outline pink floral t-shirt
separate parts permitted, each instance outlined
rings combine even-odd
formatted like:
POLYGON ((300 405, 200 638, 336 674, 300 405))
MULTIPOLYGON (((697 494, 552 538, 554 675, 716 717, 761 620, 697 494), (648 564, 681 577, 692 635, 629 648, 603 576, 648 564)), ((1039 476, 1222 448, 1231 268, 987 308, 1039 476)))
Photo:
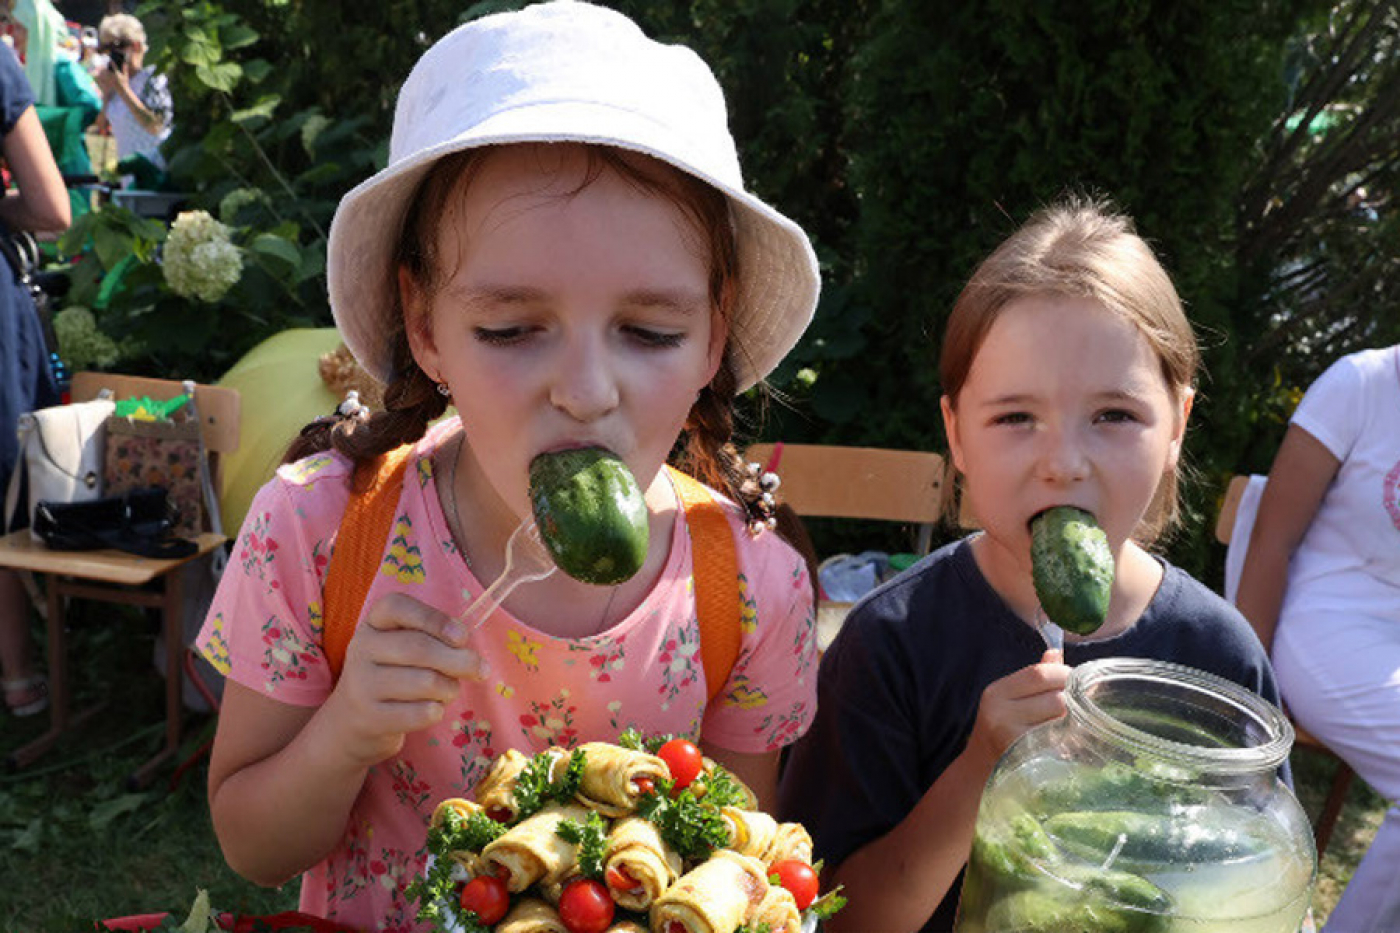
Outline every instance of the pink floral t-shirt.
MULTIPOLYGON (((811 580, 799 555, 773 533, 748 537, 738 508, 726 502, 739 547, 742 646, 728 683, 708 709, 692 580, 691 542, 683 518, 677 519, 661 581, 632 614, 601 634, 576 640, 549 636, 499 610, 472 636, 490 669, 485 682, 467 682, 439 725, 408 736, 400 754, 371 769, 338 848, 303 876, 300 909, 368 930, 416 930, 416 904, 405 899, 402 888, 424 868, 426 823, 439 799, 470 795, 494 758, 510 747, 531 755, 553 744, 571 747, 586 741, 611 741, 630 726, 644 732, 687 735, 739 753, 763 753, 793 742, 806 730, 815 711, 816 644, 811 580)), ((231 680, 280 702, 301 706, 321 705, 335 686, 322 649, 321 608, 325 572, 349 494, 350 462, 328 452, 283 467, 253 500, 196 646, 231 680)), ((435 493, 431 453, 458 425, 454 419, 437 427, 416 447, 386 547, 365 606, 392 592, 406 593, 449 614, 459 612, 484 588, 458 554, 435 493)))

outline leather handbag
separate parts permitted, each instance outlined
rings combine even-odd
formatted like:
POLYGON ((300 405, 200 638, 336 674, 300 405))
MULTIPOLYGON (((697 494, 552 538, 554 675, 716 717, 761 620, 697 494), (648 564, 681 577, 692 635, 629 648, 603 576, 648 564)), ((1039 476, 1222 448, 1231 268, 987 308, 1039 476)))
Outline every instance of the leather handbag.
POLYGON ((197 550, 195 542, 173 536, 178 516, 165 489, 158 487, 130 490, 122 495, 75 503, 40 501, 36 508, 32 530, 50 549, 79 551, 109 548, 152 558, 175 558, 189 556, 197 550))
POLYGON ((23 414, 18 420, 19 454, 6 496, 4 520, 5 531, 15 515, 21 489, 22 475, 27 476, 28 494, 25 513, 31 525, 38 502, 67 503, 89 501, 102 496, 106 430, 105 426, 114 409, 114 402, 107 397, 92 401, 52 407, 23 414))

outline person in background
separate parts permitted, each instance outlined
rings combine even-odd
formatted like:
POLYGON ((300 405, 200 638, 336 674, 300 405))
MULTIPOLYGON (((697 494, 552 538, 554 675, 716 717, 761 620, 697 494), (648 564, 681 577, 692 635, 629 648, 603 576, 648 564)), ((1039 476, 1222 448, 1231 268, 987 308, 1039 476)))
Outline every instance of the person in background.
POLYGON ((108 66, 97 74, 97 82, 105 98, 100 126, 108 127, 117 144, 117 169, 120 174, 134 176, 136 188, 157 191, 165 185, 166 163, 159 146, 170 136, 173 120, 173 101, 167 78, 143 62, 148 49, 145 28, 135 16, 122 13, 104 17, 99 27, 99 46, 107 57, 108 66))
POLYGON ((1327 921, 1323 930, 1360 933, 1400 930, 1400 688, 1400 345, 1354 353, 1333 363, 1308 390, 1291 419, 1261 494, 1235 600, 1271 653, 1284 699, 1293 718, 1345 761, 1391 804, 1372 842, 1327 921))
MULTIPOLYGON (((15 185, 0 200, 0 237, 21 230, 37 233, 57 233, 69 226, 71 215, 67 193, 34 108, 32 93, 14 51, 0 47, 0 153, 15 185)), ((58 404, 59 397, 40 324, 29 290, 16 280, 16 270, 4 268, 0 281, 0 489, 7 489, 18 459, 17 424, 21 413, 58 404)), ((48 706, 45 678, 35 671, 31 655, 28 600, 19 576, 0 570, 0 671, 6 708, 16 715, 33 715, 48 706)), ((5 516, 7 527, 15 516, 5 516)))
MULTIPOLYGON (((16 50, 24 64, 26 76, 34 92, 36 109, 61 173, 74 178, 91 175, 93 171, 84 133, 102 111, 102 97, 92 77, 79 60, 81 49, 62 16, 48 0, 13 0, 16 50)), ((91 208, 90 195, 83 189, 74 187, 69 193, 73 216, 78 216, 91 208)))
POLYGON ((794 746, 780 788, 779 816, 806 824, 832 885, 844 885, 849 904, 825 925, 830 931, 952 930, 983 788, 1000 756, 1025 731, 1064 715, 1068 665, 1105 657, 1153 658, 1195 667, 1234 681, 1277 703, 1278 694, 1266 655, 1244 618, 1222 598, 1148 549, 1177 515, 1177 475, 1198 365, 1196 340, 1168 274, 1127 218, 1101 205, 1070 200, 1037 214, 979 266, 955 303, 945 331, 941 356, 942 412, 952 458, 980 531, 948 544, 871 593, 853 609, 819 666, 817 715, 809 734, 794 746), (1105 532, 1116 563, 1106 622, 1092 635, 1064 634, 1063 652, 1048 648, 1036 625, 1040 608, 1032 578, 1030 525, 1035 516, 1057 505, 1090 512, 1105 532))
POLYGON ((383 411, 315 425, 253 502, 196 647, 228 676, 208 777, 212 821, 229 865, 256 882, 275 885, 302 874, 302 909, 362 929, 420 929, 403 888, 424 869, 427 822, 440 799, 471 794, 498 754, 616 739, 625 729, 687 737, 772 806, 781 749, 801 735, 812 715, 816 650, 812 587, 803 558, 768 526, 774 503, 733 445, 735 395, 761 382, 797 341, 813 316, 820 282, 814 253, 802 229, 745 190, 720 85, 693 50, 654 41, 624 15, 589 3, 551 2, 477 19, 445 35, 420 58, 398 94, 388 166, 344 196, 331 226, 326 277, 336 323, 357 361, 385 386, 383 411), (540 454, 602 446, 624 462, 642 490, 648 541, 639 571, 615 585, 589 585, 560 572, 517 589, 471 633, 458 621, 468 602, 504 571, 510 537, 530 515, 529 468, 540 454), (392 536, 372 544, 372 583, 335 676, 324 615, 326 556, 337 548, 357 466, 411 444, 392 536), (701 653, 691 527, 679 497, 687 488, 717 509, 737 557, 740 654, 721 684, 709 684, 701 653), (694 480, 665 467, 674 454, 694 480))

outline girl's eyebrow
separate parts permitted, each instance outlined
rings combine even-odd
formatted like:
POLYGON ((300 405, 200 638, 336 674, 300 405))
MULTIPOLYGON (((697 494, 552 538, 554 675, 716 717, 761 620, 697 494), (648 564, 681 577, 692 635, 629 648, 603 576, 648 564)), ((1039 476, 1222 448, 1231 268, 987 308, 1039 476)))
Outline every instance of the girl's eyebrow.
MULTIPOLYGON (((482 285, 449 285, 446 289, 447 297, 453 302, 472 306, 491 305, 520 305, 549 303, 550 294, 547 290, 531 286, 486 284, 482 285)), ((702 291, 682 288, 642 288, 625 293, 620 302, 621 306, 631 309, 651 309, 668 310, 686 317, 706 312, 709 307, 708 295, 702 291)))

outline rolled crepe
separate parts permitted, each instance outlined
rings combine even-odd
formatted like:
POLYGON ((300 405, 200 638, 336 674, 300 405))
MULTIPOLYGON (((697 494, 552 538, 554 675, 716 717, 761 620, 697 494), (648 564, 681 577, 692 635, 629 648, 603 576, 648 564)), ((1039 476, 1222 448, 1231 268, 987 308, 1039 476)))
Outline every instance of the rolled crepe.
POLYGON ((653 785, 658 781, 671 778, 668 766, 659 757, 605 743, 593 742, 579 746, 587 758, 577 799, 604 816, 615 818, 627 815, 635 811, 643 792, 637 785, 638 779, 648 779, 653 785))
POLYGON ((772 933, 801 933, 801 916, 792 894, 785 888, 775 885, 769 887, 763 898, 753 911, 748 920, 749 925, 767 924, 772 933))
POLYGON ((430 821, 430 827, 436 828, 442 825, 448 813, 452 812, 465 819, 474 813, 483 812, 483 808, 478 803, 462 798, 446 798, 439 803, 435 809, 430 821))
POLYGON ((744 810, 734 807, 723 807, 720 812, 722 818, 730 830, 730 843, 725 847, 742 854, 761 859, 765 858, 777 834, 778 824, 773 817, 763 812, 744 810))
POLYGON ((679 923, 686 933, 734 933, 762 900, 769 886, 764 865, 760 860, 722 849, 716 851, 710 858, 682 876, 654 902, 649 914, 652 933, 670 933, 672 923, 679 923))
POLYGON ((488 815, 504 823, 514 820, 518 810, 514 795, 515 780, 531 759, 515 749, 509 749, 495 759, 487 774, 478 784, 475 790, 475 798, 488 815))
POLYGON ((813 851, 813 843, 809 834, 800 823, 779 823, 775 836, 767 851, 761 858, 769 865, 777 861, 792 858, 812 865, 813 851))
POLYGON ((478 871, 484 874, 495 874, 504 869, 508 891, 518 893, 535 883, 547 884, 560 881, 575 865, 577 846, 557 836, 556 829, 564 819, 582 822, 587 819, 588 809, 578 804, 561 805, 551 804, 508 830, 482 850, 478 871))
POLYGON ((608 836, 605 864, 606 870, 619 869, 638 882, 638 886, 632 889, 621 889, 609 886, 609 891, 614 901, 623 908, 636 911, 645 911, 657 897, 675 882, 683 867, 681 857, 664 843, 655 825, 648 820, 637 817, 627 817, 615 822, 608 836))
POLYGON ((633 920, 624 918, 625 919, 615 920, 605 931, 605 933, 648 933, 647 928, 641 924, 633 920))
POLYGON ((513 905, 495 928, 496 933, 568 933, 567 929, 554 908, 545 902, 535 898, 524 898, 513 905))

